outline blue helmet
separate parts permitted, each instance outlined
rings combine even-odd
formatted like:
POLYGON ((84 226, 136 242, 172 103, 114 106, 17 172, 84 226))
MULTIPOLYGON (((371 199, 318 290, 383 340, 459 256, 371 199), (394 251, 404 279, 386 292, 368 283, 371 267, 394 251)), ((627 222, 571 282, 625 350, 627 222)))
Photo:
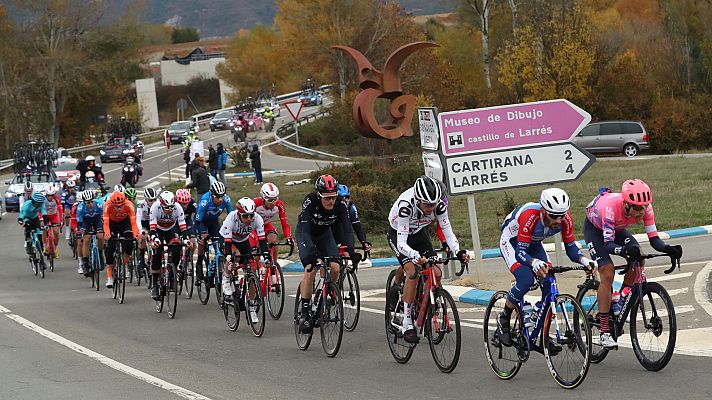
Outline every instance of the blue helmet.
POLYGON ((34 193, 31 198, 32 203, 35 205, 39 205, 43 204, 46 200, 45 196, 43 194, 39 193, 34 193))
POLYGON ((350 196, 350 192, 348 187, 346 185, 340 184, 339 183, 337 190, 338 197, 339 196, 344 197, 348 197, 350 196))

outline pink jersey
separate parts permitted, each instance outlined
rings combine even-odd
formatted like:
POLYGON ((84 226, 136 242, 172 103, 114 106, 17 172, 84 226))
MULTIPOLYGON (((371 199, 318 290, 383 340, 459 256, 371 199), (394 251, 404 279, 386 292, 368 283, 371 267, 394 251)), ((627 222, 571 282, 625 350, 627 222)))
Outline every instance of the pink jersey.
MULTIPOLYGON (((624 205, 624 199, 620 193, 606 193, 596 197, 586 208, 587 218, 593 225, 603 231, 604 242, 614 241, 615 237, 615 233, 637 223, 634 218, 625 216, 624 205)), ((643 221, 648 238, 658 236, 655 222, 652 204, 646 207, 644 212, 643 221)))

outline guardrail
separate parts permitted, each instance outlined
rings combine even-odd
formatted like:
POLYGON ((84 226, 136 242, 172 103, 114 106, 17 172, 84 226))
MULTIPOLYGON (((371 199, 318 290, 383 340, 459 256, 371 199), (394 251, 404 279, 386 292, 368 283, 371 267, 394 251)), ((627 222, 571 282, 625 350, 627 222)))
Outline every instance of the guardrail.
POLYGON ((309 119, 317 119, 329 114, 328 111, 321 110, 316 113, 300 118, 296 121, 292 121, 284 124, 277 129, 274 134, 275 141, 262 147, 267 147, 274 144, 279 144, 289 149, 306 154, 326 157, 344 160, 350 160, 350 158, 300 146, 286 140, 296 135, 294 125, 300 126, 304 123, 309 122, 309 119), (280 134, 285 134, 286 136, 280 138, 280 134))

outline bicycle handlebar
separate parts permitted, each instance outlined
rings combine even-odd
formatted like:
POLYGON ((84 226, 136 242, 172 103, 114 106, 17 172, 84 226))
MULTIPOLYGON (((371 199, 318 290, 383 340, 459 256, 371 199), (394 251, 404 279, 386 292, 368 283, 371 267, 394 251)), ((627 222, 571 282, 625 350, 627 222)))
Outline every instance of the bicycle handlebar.
POLYGON ((627 264, 625 268, 618 274, 623 275, 626 273, 637 264, 640 264, 642 260, 649 259, 666 256, 670 258, 671 262, 671 267, 664 271, 665 274, 669 274, 673 272, 677 266, 679 271, 680 268, 680 258, 674 258, 668 254, 664 253, 656 253, 650 254, 641 255, 639 260, 628 260, 627 264))
POLYGON ((294 249, 294 243, 285 242, 283 243, 268 243, 269 248, 270 247, 283 246, 288 246, 290 247, 290 251, 287 257, 288 257, 292 256, 294 249))

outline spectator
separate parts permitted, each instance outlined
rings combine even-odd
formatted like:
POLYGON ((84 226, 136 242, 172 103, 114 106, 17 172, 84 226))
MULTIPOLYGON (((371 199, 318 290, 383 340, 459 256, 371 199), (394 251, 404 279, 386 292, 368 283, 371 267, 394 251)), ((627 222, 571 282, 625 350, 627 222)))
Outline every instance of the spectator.
POLYGON ((203 157, 198 154, 195 159, 195 165, 191 172, 191 182, 185 188, 190 189, 195 188, 198 195, 198 199, 202 198, 203 194, 209 191, 210 185, 210 180, 207 172, 205 168, 205 161, 203 157))
POLYGON ((228 154, 224 148, 222 143, 217 143, 217 167, 220 181, 227 186, 226 178, 225 177, 225 172, 227 164, 228 158, 228 154))
POLYGON ((209 147, 209 159, 208 164, 209 162, 210 173, 212 176, 217 178, 217 153, 212 144, 210 144, 209 147))
POLYGON ((260 153, 258 149, 258 145, 254 143, 252 150, 249 155, 251 162, 255 175, 255 184, 263 184, 262 177, 262 173, 260 153))
POLYGON ((192 171, 199 165, 198 161, 198 157, 203 157, 200 155, 201 154, 196 152, 190 165, 190 170, 192 171))
POLYGON ((190 152, 190 148, 188 147, 187 146, 184 152, 183 158, 185 162, 185 176, 187 180, 190 176, 191 170, 191 166, 190 162, 191 162, 190 152))

